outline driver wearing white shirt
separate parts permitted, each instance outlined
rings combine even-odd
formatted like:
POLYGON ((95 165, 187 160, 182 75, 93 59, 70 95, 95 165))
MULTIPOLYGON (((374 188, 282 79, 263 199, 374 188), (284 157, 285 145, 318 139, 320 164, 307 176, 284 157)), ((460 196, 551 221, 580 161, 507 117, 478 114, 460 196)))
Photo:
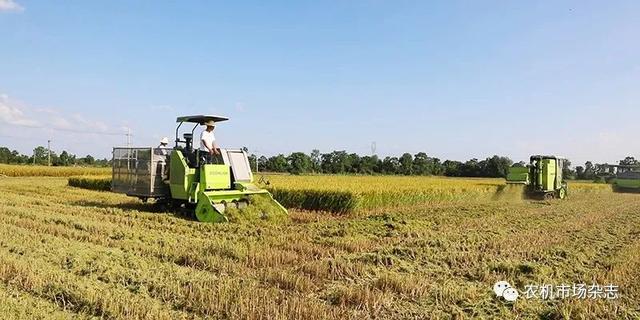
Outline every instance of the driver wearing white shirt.
POLYGON ((206 129, 201 132, 200 139, 200 151, 208 154, 210 160, 214 156, 219 156, 220 152, 216 144, 215 140, 215 136, 213 132, 215 127, 215 123, 212 119, 208 121, 203 124, 206 125, 206 129))

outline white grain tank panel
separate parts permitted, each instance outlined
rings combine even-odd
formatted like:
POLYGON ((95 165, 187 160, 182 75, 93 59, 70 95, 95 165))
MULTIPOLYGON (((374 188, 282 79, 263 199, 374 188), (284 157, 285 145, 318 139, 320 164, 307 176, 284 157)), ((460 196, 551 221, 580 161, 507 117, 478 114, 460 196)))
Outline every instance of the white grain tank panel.
POLYGON ((231 166, 233 175, 235 181, 240 182, 251 182, 253 178, 247 154, 243 150, 239 149, 221 149, 222 156, 225 164, 231 166))

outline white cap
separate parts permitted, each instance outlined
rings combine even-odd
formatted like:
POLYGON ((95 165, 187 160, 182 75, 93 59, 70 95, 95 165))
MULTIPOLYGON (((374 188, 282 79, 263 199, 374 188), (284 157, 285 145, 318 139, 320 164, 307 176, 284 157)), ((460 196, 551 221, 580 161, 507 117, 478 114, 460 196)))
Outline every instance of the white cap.
POLYGON ((169 139, 167 137, 163 137, 160 141, 161 144, 167 144, 169 143, 169 139))

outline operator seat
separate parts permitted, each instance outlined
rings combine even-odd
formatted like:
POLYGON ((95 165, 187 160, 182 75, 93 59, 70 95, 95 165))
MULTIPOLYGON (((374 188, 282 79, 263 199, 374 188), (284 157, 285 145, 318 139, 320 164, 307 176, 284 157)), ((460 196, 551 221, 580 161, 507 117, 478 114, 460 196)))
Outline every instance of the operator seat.
POLYGON ((184 133, 183 136, 185 143, 185 147, 183 150, 183 154, 187 163, 188 166, 192 168, 196 167, 197 165, 196 153, 193 148, 193 134, 191 133, 184 133))

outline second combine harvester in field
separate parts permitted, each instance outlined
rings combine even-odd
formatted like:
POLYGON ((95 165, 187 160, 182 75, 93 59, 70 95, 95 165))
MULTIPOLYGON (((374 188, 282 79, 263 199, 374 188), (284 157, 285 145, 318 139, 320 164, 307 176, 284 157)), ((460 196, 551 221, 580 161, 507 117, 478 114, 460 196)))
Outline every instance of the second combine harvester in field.
POLYGON ((196 128, 208 121, 221 122, 229 119, 224 117, 207 115, 177 117, 175 147, 168 149, 146 147, 142 148, 120 147, 113 148, 113 168, 112 191, 137 197, 145 201, 151 198, 162 204, 183 209, 194 215, 197 220, 204 222, 228 222, 225 212, 230 206, 242 210, 250 205, 255 196, 266 198, 269 205, 276 210, 287 215, 287 210, 274 200, 269 192, 253 184, 253 177, 246 152, 241 149, 220 149, 222 163, 216 164, 204 163, 193 145, 193 135, 196 128), (180 139, 180 129, 184 123, 194 124, 193 128, 180 139))
POLYGON ((542 198, 547 200, 556 198, 561 199, 566 199, 568 192, 568 188, 563 176, 563 171, 566 162, 564 159, 554 156, 547 156, 535 155, 530 157, 530 164, 524 167, 514 167, 510 168, 507 178, 507 184, 516 185, 520 184, 525 186, 525 192, 529 197, 536 198, 542 198))

